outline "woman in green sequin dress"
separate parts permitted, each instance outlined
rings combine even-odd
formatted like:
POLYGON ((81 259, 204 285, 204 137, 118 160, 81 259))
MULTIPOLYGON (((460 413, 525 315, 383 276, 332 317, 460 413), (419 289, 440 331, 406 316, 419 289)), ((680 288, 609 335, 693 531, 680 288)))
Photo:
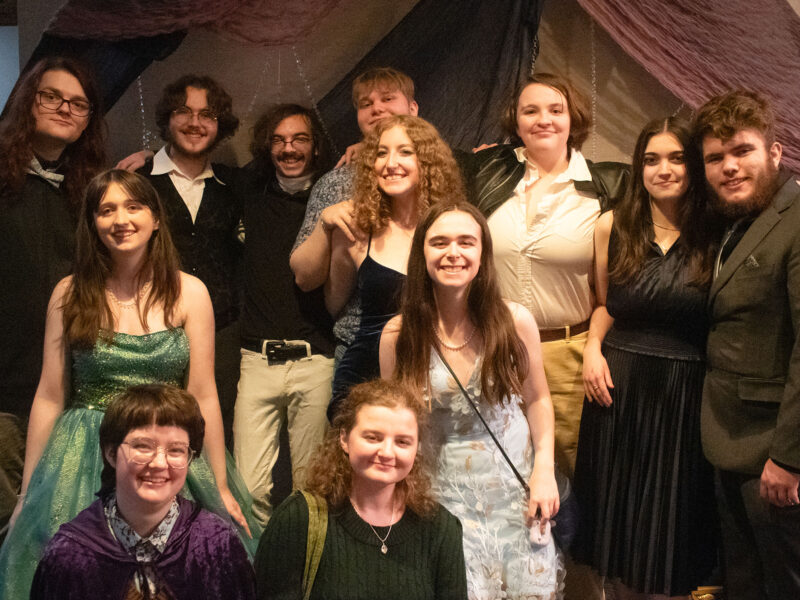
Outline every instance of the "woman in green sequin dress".
POLYGON ((205 421, 206 450, 191 466, 183 494, 208 509, 225 516, 231 514, 252 557, 257 545, 249 495, 226 453, 213 369, 214 322, 211 302, 205 286, 196 278, 179 271, 176 254, 163 219, 163 209, 155 191, 144 177, 123 171, 110 171, 97 176, 87 188, 78 223, 75 274, 62 280, 55 288, 48 307, 43 368, 30 416, 21 499, 12 518, 12 527, 0 553, 0 600, 27 599, 31 581, 43 548, 61 524, 72 519, 95 499, 103 465, 99 449, 98 432, 105 408, 118 392, 131 385, 158 381, 184 387, 197 399, 205 421))

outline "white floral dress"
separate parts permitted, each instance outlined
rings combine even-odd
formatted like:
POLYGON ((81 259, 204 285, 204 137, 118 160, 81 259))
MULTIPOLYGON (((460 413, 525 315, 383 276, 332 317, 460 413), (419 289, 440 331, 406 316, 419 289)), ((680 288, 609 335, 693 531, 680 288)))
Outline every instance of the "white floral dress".
MULTIPOLYGON (((459 390, 437 353, 433 350, 430 369, 431 395, 431 430, 435 465, 433 489, 438 501, 461 520, 464 534, 464 549, 470 600, 522 599, 555 600, 563 597, 564 561, 552 540, 547 546, 535 546, 530 543, 524 515, 527 503, 522 487, 483 425, 459 390)), ((534 461, 528 424, 522 410, 520 398, 515 396, 500 405, 489 405, 480 398, 480 356, 466 387, 484 418, 523 477, 529 479, 534 461)))

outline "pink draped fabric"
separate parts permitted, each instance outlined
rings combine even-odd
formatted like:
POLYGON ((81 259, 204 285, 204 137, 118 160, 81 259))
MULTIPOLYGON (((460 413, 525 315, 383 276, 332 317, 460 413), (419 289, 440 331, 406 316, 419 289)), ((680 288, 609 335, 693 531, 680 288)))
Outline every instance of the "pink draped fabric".
POLYGON ((773 99, 778 120, 777 136, 784 149, 783 162, 796 173, 800 172, 800 17, 785 0, 604 0, 577 0, 582 6, 612 37, 627 52, 674 94, 695 109, 716 94, 738 86, 758 90, 773 99))
POLYGON ((116 40, 158 35, 185 29, 202 27, 214 30, 230 38, 249 44, 268 46, 291 44, 303 39, 342 0, 316 0, 310 1, 288 0, 69 0, 58 12, 49 26, 47 33, 68 38, 106 40, 116 40))

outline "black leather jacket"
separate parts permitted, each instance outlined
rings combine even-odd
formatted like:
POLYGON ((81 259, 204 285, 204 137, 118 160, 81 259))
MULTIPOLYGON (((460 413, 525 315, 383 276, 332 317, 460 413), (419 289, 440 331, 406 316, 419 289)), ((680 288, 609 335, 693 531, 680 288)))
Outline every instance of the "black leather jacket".
MULTIPOLYGON (((515 188, 525 174, 525 164, 518 161, 512 145, 500 145, 479 152, 470 156, 463 155, 459 157, 465 177, 470 200, 487 218, 513 194, 515 188)), ((592 181, 575 181, 574 185, 577 191, 596 193, 602 212, 613 209, 624 194, 630 175, 630 166, 624 163, 612 162, 593 163, 587 160, 587 164, 592 176, 592 181)))

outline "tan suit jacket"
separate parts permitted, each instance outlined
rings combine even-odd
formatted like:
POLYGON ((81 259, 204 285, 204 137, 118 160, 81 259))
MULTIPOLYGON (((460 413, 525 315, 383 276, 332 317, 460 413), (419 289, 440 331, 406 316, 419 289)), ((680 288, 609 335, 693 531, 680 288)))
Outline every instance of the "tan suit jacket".
POLYGON ((707 373, 704 386, 701 425, 704 452, 714 466, 721 469, 759 475, 767 458, 800 471, 800 333, 800 185, 786 173, 781 172, 782 184, 769 206, 755 219, 722 266, 710 289, 709 304, 711 323, 708 341, 707 373))

